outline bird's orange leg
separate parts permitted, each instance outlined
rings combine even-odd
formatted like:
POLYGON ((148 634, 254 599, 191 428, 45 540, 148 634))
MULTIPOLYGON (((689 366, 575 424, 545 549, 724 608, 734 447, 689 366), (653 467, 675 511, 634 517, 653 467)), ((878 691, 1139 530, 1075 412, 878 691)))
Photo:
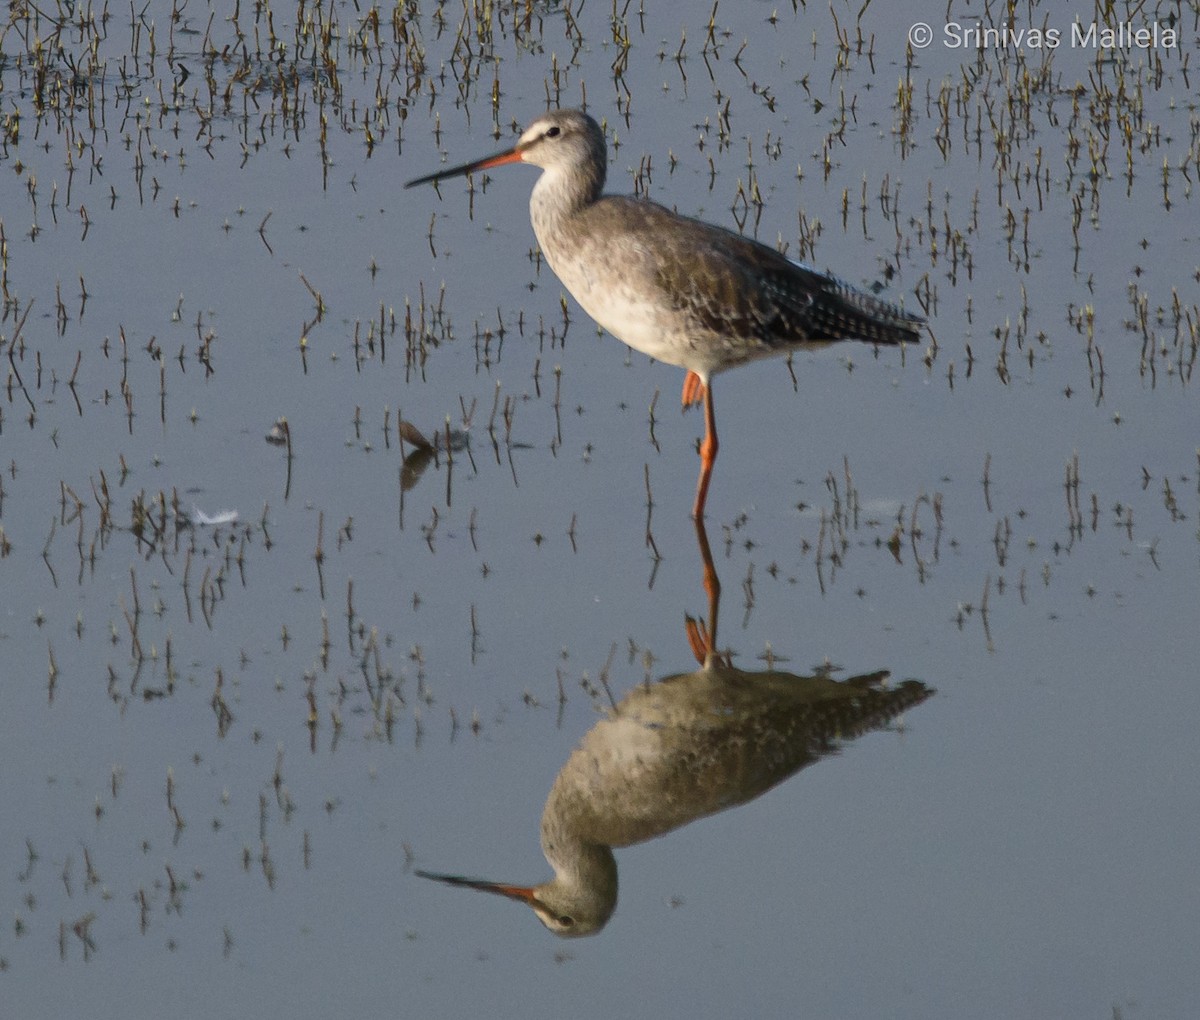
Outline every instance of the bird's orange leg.
POLYGON ((708 488, 719 446, 715 424, 715 417, 711 385, 703 387, 703 398, 705 417, 705 437, 700 448, 701 468, 692 515, 696 520, 703 517, 708 488))
POLYGON ((706 386, 697 373, 689 370, 685 378, 682 391, 682 405, 684 409, 692 405, 700 403, 704 398, 706 386))
POLYGON ((713 661, 729 666, 729 657, 717 651, 717 624, 721 589, 702 516, 697 517, 694 521, 703 567, 703 583, 708 601, 708 622, 685 615, 685 624, 688 641, 693 655, 701 666, 708 666, 713 661))

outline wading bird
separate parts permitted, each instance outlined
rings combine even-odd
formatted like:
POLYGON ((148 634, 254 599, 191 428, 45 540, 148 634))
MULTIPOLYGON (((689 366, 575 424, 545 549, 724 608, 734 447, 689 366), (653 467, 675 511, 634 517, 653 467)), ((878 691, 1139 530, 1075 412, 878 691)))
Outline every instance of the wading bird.
POLYGON ((682 397, 684 407, 703 402, 705 429, 693 516, 702 517, 718 446, 711 383, 712 375, 756 359, 850 339, 889 345, 918 341, 925 320, 858 290, 839 279, 792 260, 772 248, 721 227, 683 216, 649 200, 603 194, 608 159, 604 132, 593 118, 580 110, 556 110, 537 118, 508 150, 411 180, 408 187, 510 163, 527 162, 544 170, 532 189, 531 221, 542 253, 567 290, 599 325, 633 349, 687 370, 682 397))

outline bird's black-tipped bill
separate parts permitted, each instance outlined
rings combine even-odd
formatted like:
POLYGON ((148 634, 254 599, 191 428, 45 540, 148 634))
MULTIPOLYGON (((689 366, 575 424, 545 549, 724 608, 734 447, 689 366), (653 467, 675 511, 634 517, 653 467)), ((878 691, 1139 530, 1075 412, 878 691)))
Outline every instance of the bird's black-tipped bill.
POLYGON ((521 161, 521 150, 514 148, 499 153, 456 166, 448 168, 408 181, 404 186, 408 188, 456 176, 461 176, 475 171, 521 161))
POLYGON ((420 877, 454 886, 484 891, 527 903, 532 903, 534 899, 532 887, 519 886, 447 874, 416 870, 415 874, 420 877))

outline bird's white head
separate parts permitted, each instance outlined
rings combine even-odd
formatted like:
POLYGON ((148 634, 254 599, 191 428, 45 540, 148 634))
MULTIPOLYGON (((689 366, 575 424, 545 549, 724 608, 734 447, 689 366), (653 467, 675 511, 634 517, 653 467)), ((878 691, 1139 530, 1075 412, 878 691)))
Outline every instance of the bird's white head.
POLYGON ((607 160, 606 144, 602 129, 594 119, 582 111, 570 109, 549 112, 531 123, 522 134, 515 147, 522 161, 547 169, 560 169, 575 175, 590 168, 598 168, 602 182, 607 160))
POLYGON ((549 111, 531 123, 512 147, 495 154, 452 167, 410 181, 404 186, 409 187, 511 163, 521 162, 540 167, 550 173, 583 185, 589 200, 593 200, 603 190, 607 161, 607 150, 603 130, 593 118, 578 109, 549 111))

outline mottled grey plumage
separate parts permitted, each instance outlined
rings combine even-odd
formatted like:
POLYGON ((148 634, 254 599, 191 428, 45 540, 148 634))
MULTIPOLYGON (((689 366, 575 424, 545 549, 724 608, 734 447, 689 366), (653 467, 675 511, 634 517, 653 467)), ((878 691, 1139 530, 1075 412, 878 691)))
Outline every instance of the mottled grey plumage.
POLYGON ((589 313, 604 325, 622 315, 612 295, 623 295, 643 306, 650 329, 627 323, 615 336, 659 359, 695 371, 702 379, 754 359, 853 338, 883 344, 918 341, 923 320, 860 291, 841 280, 786 258, 774 249, 720 227, 677 214, 652 201, 606 195, 566 216, 534 211, 534 226, 547 261, 589 313))
POLYGON ((848 339, 888 345, 919 340, 924 323, 921 318, 860 291, 841 280, 791 260, 770 247, 726 229, 675 213, 652 201, 603 194, 607 162, 606 138, 596 121, 579 110, 557 110, 536 119, 510 150, 408 182, 408 186, 512 162, 528 162, 545 170, 534 186, 530 204, 532 224, 543 254, 568 291, 600 325, 632 348, 690 371, 684 387, 684 404, 705 401, 706 429, 694 514, 701 517, 717 445, 710 382, 713 374, 759 358, 848 339))

